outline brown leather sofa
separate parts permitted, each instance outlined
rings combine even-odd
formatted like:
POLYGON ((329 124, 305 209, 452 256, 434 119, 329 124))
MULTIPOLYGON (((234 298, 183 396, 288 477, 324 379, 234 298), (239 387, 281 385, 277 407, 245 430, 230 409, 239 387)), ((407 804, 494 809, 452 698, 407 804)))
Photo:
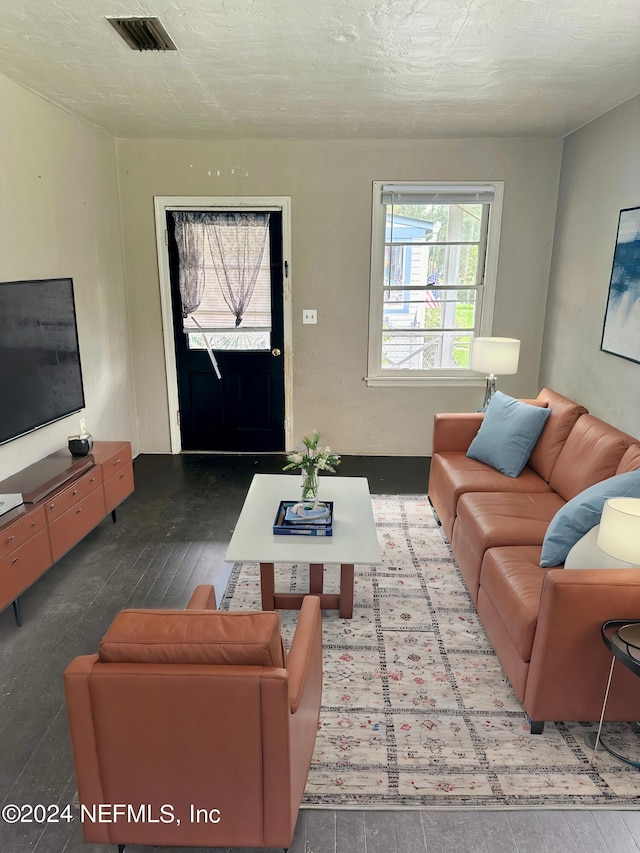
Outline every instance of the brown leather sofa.
MULTIPOLYGON (((601 640, 600 625, 608 619, 637 618, 640 611, 640 571, 629 569, 586 569, 540 568, 541 545, 552 517, 566 502, 596 482, 640 467, 640 449, 637 440, 589 414, 584 407, 545 387, 533 402, 553 409, 526 467, 515 479, 465 455, 482 422, 482 413, 438 414, 435 418, 433 451, 428 492, 486 632, 506 674, 530 719, 532 732, 541 732, 546 720, 593 721, 599 719, 611 658, 601 640)), ((606 720, 637 720, 640 707, 640 680, 623 667, 616 667, 606 711, 606 720)))
POLYGON ((279 616, 274 612, 216 612, 212 587, 198 587, 186 610, 125 610, 118 614, 101 642, 98 654, 75 658, 63 674, 85 842, 99 843, 216 847, 288 847, 291 842, 316 739, 322 687, 321 615, 318 597, 306 596, 288 655, 281 636, 279 616))

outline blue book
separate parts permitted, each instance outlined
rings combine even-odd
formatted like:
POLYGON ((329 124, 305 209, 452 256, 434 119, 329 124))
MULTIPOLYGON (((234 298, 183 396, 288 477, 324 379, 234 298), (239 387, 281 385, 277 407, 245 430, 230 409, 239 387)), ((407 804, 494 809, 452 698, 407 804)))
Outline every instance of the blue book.
POLYGON ((330 526, 307 527, 295 525, 288 526, 274 526, 273 531, 275 535, 311 536, 319 536, 328 537, 332 536, 332 527, 330 526))

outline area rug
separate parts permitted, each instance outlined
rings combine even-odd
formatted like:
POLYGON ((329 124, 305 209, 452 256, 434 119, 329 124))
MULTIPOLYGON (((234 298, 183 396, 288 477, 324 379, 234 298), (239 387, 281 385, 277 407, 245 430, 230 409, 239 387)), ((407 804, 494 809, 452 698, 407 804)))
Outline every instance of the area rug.
MULTIPOLYGON (((307 807, 541 807, 638 808, 640 773, 600 750, 593 765, 583 736, 595 725, 547 721, 543 735, 531 735, 523 709, 511 688, 486 637, 451 552, 425 496, 374 496, 372 502, 384 561, 379 567, 356 567, 353 620, 341 620, 335 610, 323 612, 324 686, 319 732, 303 805, 307 807)), ((235 564, 221 608, 235 610, 260 609, 259 566, 254 563, 235 564)), ((640 742, 629 724, 605 724, 603 735, 623 755, 640 756, 640 742)), ((276 591, 308 590, 307 565, 276 565, 276 591)), ((279 611, 287 644, 291 641, 298 615, 296 611, 279 611)), ((325 591, 338 591, 337 566, 325 569, 325 591)))

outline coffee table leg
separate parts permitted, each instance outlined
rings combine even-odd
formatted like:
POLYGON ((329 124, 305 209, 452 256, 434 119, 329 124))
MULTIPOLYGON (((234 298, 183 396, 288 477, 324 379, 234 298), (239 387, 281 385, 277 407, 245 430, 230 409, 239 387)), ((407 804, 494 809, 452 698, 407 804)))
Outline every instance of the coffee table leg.
POLYGON ((309 569, 309 586, 310 594, 314 594, 319 595, 323 593, 323 586, 324 564, 310 564, 309 569))
POLYGON ((354 586, 354 564, 341 564, 340 577, 340 603, 339 612, 340 618, 352 618, 353 612, 354 586))
POLYGON ((274 563, 260 563, 260 573, 261 591, 262 609, 266 611, 269 610, 275 610, 275 605, 274 594, 275 590, 274 567, 274 563))

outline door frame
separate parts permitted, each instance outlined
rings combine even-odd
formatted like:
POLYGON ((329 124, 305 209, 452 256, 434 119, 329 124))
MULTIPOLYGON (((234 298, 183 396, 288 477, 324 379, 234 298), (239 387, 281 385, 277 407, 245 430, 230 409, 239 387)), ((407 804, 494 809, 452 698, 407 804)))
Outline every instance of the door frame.
POLYGON ((282 217, 283 309, 284 342, 284 416, 285 450, 289 450, 293 445, 292 414, 292 384, 293 370, 291 282, 291 196, 250 197, 188 196, 154 196, 157 256, 159 276, 162 324, 165 360, 165 369, 170 435, 170 450, 172 454, 181 453, 182 447, 179 419, 178 384, 172 311, 166 212, 174 210, 214 211, 281 211, 282 217))

